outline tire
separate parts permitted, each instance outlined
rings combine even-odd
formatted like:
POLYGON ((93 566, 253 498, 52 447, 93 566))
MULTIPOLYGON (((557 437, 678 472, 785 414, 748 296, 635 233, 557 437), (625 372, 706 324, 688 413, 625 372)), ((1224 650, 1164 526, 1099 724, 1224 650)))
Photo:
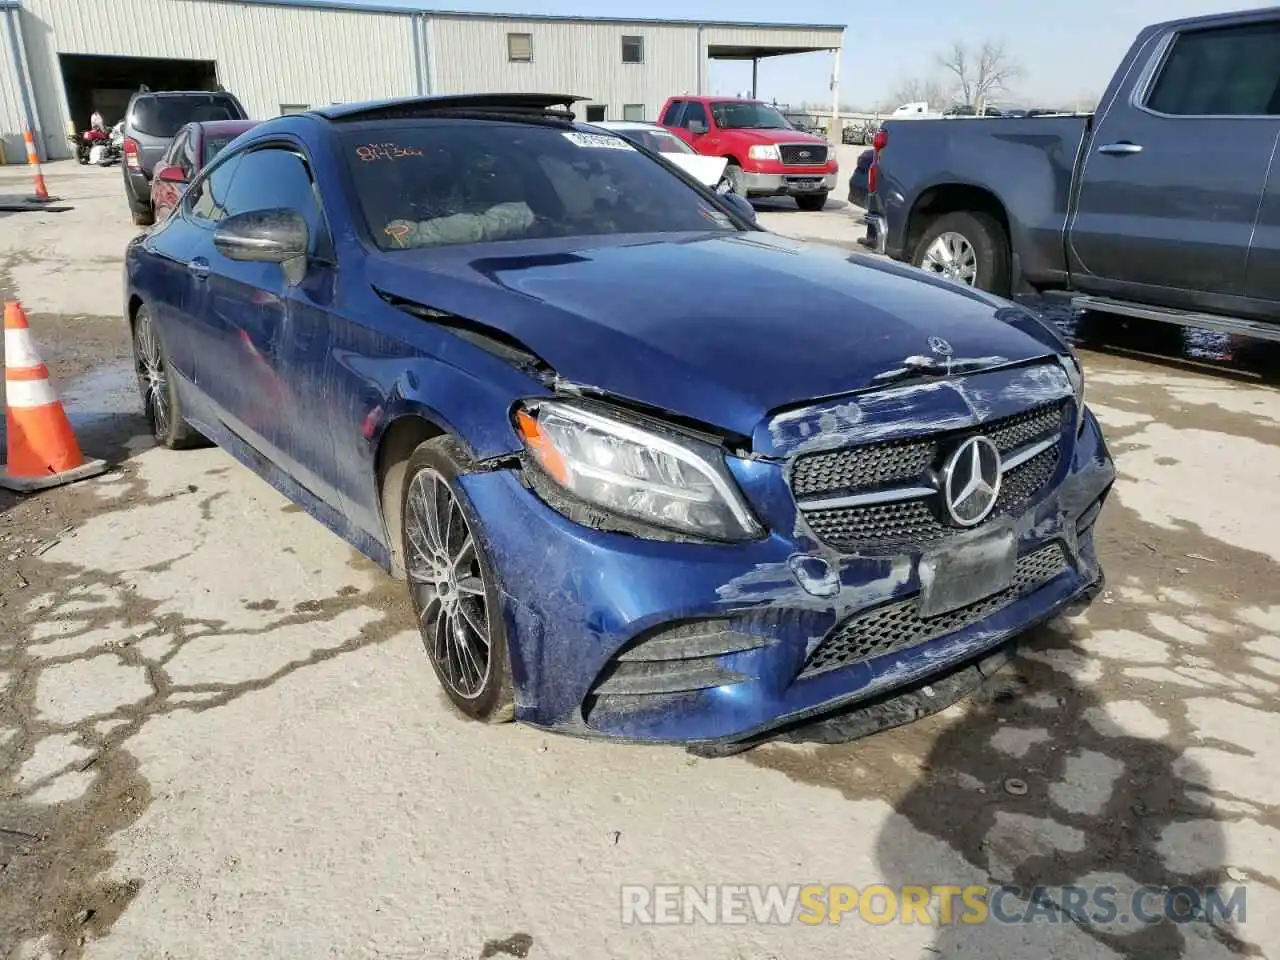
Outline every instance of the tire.
POLYGON ((427 656, 448 699, 468 719, 494 724, 509 722, 514 718, 514 696, 507 637, 497 576, 491 562, 482 524, 458 478, 473 468, 463 448, 447 435, 422 443, 408 459, 401 496, 401 545, 411 600, 427 656), (452 558, 449 568, 423 559, 429 554, 452 558), (468 538, 472 545, 470 552, 463 550, 468 538), (440 525, 446 515, 450 518, 441 532, 440 525), (434 505, 435 531, 431 525, 434 505), (484 655, 483 671, 478 660, 484 655), (480 626, 488 636, 482 639, 480 626))
POLYGON ((803 211, 814 212, 824 209, 828 196, 827 192, 799 195, 795 197, 798 208, 803 211))
POLYGON ((747 195, 742 185, 742 178, 743 172, 741 166, 735 162, 729 161, 725 168, 723 176, 729 180, 734 192, 747 199, 747 195))
POLYGON ((133 223, 139 226, 148 226, 154 223, 154 219, 149 198, 144 202, 137 198, 130 184, 126 171, 123 175, 124 181, 124 188, 133 223))
MULTIPOLYGON (((1011 255, 1008 237, 1000 224, 988 214, 974 211, 958 211, 942 215, 929 224, 912 253, 911 262, 916 266, 942 276, 949 276, 955 280, 999 296, 1008 297, 1011 292, 1011 255), (956 250, 945 238, 949 235, 963 242, 973 254, 974 263, 971 278, 965 276, 965 265, 960 262, 958 272, 953 275, 938 267, 943 264, 936 258, 931 258, 930 251, 936 242, 943 238, 943 246, 956 250)), ((967 261, 967 254, 962 255, 967 261)))
POLYGON ((205 438, 187 424, 183 417, 176 384, 169 372, 168 359, 157 329, 151 319, 146 305, 139 307, 133 323, 133 359, 144 411, 156 443, 170 449, 187 449, 207 445, 205 438))

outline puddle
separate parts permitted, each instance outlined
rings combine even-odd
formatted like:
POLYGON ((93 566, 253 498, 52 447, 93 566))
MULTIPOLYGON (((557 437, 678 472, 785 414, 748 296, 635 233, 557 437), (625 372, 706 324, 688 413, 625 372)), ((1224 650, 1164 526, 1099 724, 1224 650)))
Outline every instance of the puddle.
POLYGON ((114 361, 75 379, 61 393, 61 399, 74 428, 89 427, 125 415, 136 415, 142 412, 136 379, 129 361, 114 361))
POLYGON ((1017 301, 1052 323, 1074 343, 1092 348, 1114 348, 1140 352, 1151 356, 1200 362, 1250 372, 1268 379, 1280 379, 1280 344, 1223 334, 1207 330, 1098 314, 1087 317, 1060 297, 1022 296, 1017 301))

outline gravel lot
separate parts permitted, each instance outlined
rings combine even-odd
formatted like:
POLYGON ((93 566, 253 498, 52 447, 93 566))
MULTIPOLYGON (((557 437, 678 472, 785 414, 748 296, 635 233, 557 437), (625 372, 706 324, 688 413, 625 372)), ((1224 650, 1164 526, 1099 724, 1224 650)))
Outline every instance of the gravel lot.
MULTIPOLYGON (((133 390, 120 311, 120 254, 131 234, 117 171, 50 165, 49 186, 75 206, 71 212, 0 216, 0 296, 21 295, 87 452, 113 461, 107 477, 22 500, 0 494, 0 957, 122 958, 678 958, 1175 957, 1280 956, 1280 783, 1270 751, 1280 739, 1280 520, 1280 392, 1226 364, 1203 370, 1125 353, 1084 351, 1090 402, 1104 424, 1121 476, 1098 533, 1110 589, 1085 616, 1028 635, 997 696, 967 701, 919 723, 848 745, 771 745, 725 760, 696 760, 681 750, 571 741, 517 726, 486 728, 460 721, 438 692, 400 587, 218 450, 175 453, 151 447, 133 390), (625 926, 620 909, 622 884, 1001 884, 1246 885, 1244 922, 873 925, 852 914, 842 924, 625 926)), ((835 201, 821 214, 766 210, 761 219, 778 232, 853 243, 850 212, 835 201)), ((25 170, 0 167, 0 194, 26 191, 25 170)))

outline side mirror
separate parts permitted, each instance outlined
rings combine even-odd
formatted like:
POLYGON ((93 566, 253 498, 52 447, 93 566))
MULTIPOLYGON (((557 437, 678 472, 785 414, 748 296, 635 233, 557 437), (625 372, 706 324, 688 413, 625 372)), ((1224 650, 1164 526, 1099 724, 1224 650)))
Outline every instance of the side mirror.
POLYGON ((730 206, 742 217, 752 224, 758 223, 755 209, 747 199, 734 191, 721 194, 724 201, 730 206))
POLYGON ((186 174, 180 167, 173 165, 165 165, 157 168, 154 174, 154 179, 164 182, 179 184, 186 184, 186 174))
POLYGON ((229 260, 278 263, 284 270, 287 282, 292 286, 300 283, 306 271, 310 235, 305 219, 293 210, 283 208, 248 212, 232 216, 222 221, 214 231, 213 240, 216 249, 229 260))
POLYGON ((692 135, 702 135, 706 133, 708 129, 706 124, 701 121, 694 120, 687 123, 687 128, 692 135))

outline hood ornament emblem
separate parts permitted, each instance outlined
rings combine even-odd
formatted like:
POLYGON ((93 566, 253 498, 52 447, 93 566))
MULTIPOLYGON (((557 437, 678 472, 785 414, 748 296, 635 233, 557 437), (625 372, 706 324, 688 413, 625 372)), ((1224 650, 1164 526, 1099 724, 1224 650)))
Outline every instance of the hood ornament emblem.
POLYGON ((928 337, 928 345, 931 351, 941 357, 951 357, 953 354, 953 349, 950 343, 946 340, 935 336, 928 337))

